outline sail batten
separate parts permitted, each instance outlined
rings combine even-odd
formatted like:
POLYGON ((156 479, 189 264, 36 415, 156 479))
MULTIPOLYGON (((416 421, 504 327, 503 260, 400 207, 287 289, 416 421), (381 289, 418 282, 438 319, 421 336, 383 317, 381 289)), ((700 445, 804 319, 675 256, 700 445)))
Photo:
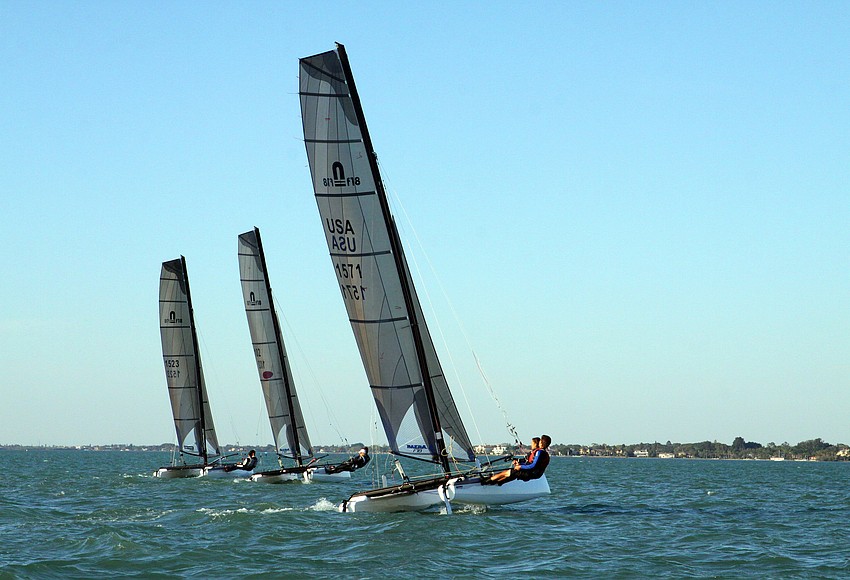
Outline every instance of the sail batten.
POLYGON ((355 319, 349 319, 349 322, 353 324, 380 324, 397 322, 409 320, 405 317, 398 317, 400 318, 379 319, 375 320, 355 319))
POLYGON ((338 49, 301 59, 299 91, 305 142, 317 204, 324 226, 329 252, 375 402, 392 450, 397 454, 433 461, 449 471, 448 456, 467 461, 475 459, 472 447, 444 377, 418 300, 385 194, 358 98, 342 46, 338 49))
POLYGON ((262 387, 275 447, 280 456, 294 459, 301 466, 305 457, 312 457, 312 449, 294 383, 273 302, 272 293, 267 274, 259 230, 255 229, 238 236, 238 255, 241 281, 245 309, 260 380, 262 387))
POLYGON ((375 251, 377 252, 355 253, 340 253, 330 252, 330 257, 342 257, 357 258, 381 256, 385 256, 390 255, 390 251, 375 251))
POLYGON ((316 139, 305 139, 306 143, 331 144, 345 144, 360 143, 363 141, 359 139, 340 140, 316 139))

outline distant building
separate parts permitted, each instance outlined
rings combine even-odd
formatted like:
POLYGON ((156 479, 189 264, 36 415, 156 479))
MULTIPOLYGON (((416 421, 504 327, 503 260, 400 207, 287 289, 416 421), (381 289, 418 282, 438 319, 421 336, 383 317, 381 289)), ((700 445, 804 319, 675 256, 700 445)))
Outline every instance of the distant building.
POLYGON ((482 445, 477 445, 474 449, 475 455, 503 455, 507 453, 507 448, 501 445, 491 446, 480 444, 482 445))

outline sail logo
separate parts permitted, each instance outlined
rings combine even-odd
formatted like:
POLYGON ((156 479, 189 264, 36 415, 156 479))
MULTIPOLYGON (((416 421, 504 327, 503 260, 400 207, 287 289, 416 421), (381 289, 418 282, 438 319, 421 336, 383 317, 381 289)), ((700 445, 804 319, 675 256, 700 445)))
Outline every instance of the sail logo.
POLYGON ((182 318, 178 318, 175 311, 171 310, 169 314, 168 318, 164 319, 163 322, 165 324, 182 324, 183 321, 182 318))
POLYGON ((250 292, 249 295, 249 299, 246 303, 247 306, 262 306, 262 300, 257 300, 254 292, 250 292))
POLYGON ((345 173, 345 169, 342 163, 336 160, 332 165, 331 169, 332 173, 332 177, 323 178, 323 185, 326 187, 336 187, 359 186, 361 182, 360 177, 355 176, 351 177, 346 177, 345 173))
POLYGON ((423 444, 407 444, 406 447, 407 450, 413 453, 427 453, 427 446, 423 444))

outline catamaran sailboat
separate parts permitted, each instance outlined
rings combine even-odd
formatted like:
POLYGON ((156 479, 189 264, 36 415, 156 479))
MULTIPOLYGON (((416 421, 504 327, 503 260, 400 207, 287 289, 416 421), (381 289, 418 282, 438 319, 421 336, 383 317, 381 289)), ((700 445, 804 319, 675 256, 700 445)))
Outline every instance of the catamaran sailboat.
POLYGON ((255 228, 238 236, 238 251, 240 275, 246 314, 276 451, 280 468, 256 473, 251 476, 252 481, 271 483, 280 483, 299 479, 331 482, 348 480, 351 476, 350 471, 328 474, 324 466, 316 465, 296 390, 282 336, 279 320, 274 306, 259 229, 255 228), (283 458, 293 459, 296 465, 288 467, 283 466, 283 458))
POLYGON ((221 456, 206 390, 199 351, 185 259, 182 255, 179 259, 163 262, 160 276, 159 305, 162 351, 168 389, 178 441, 178 453, 171 465, 159 468, 153 475, 162 478, 177 478, 198 477, 207 475, 221 456), (185 455, 196 459, 194 463, 186 463, 185 455))
POLYGON ((450 501, 488 505, 518 502, 549 494, 546 476, 527 482, 515 481, 499 486, 483 486, 475 468, 461 469, 458 464, 476 462, 474 451, 453 399, 428 330, 389 205, 344 46, 338 44, 335 50, 300 59, 300 96, 305 143, 317 202, 333 265, 370 385, 392 452, 398 456, 430 462, 440 466, 441 475, 422 481, 406 480, 403 484, 354 494, 339 507, 343 511, 386 511, 419 510, 443 503, 450 511, 450 501))

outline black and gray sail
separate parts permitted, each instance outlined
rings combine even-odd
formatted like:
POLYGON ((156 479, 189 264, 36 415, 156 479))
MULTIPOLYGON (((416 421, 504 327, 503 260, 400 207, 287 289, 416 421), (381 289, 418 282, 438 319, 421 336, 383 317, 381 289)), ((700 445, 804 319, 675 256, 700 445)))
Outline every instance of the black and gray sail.
POLYGON ((275 445, 279 455, 294 458, 300 465, 304 458, 312 455, 311 446, 300 406, 272 298, 259 231, 255 229, 238 236, 239 269, 246 313, 260 379, 265 399, 275 445))
POLYGON ((202 457, 206 463, 209 456, 220 455, 219 448, 205 386, 195 330, 185 259, 181 255, 180 259, 163 262, 160 277, 159 305, 162 351, 168 388, 180 452, 202 457))
POLYGON ((318 206, 338 283, 358 345, 373 395, 393 452, 441 463, 448 468, 446 456, 468 461, 474 460, 473 450, 444 376, 417 297, 383 188, 343 47, 338 44, 338 50, 300 59, 300 95, 305 142, 318 206))

